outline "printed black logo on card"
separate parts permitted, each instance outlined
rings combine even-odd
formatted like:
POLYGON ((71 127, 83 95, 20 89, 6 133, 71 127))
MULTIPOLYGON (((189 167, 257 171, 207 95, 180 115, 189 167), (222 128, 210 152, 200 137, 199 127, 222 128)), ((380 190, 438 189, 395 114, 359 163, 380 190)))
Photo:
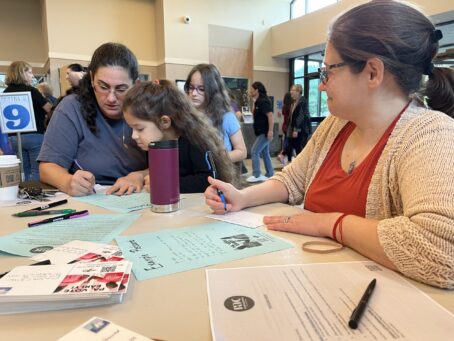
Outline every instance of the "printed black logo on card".
POLYGON ((223 242, 231 247, 236 250, 240 250, 248 248, 257 247, 262 245, 260 242, 249 237, 248 235, 244 234, 237 234, 239 235, 235 235, 221 238, 223 242))
POLYGON ((32 253, 36 253, 36 254, 40 253, 44 253, 45 252, 53 249, 53 246, 40 246, 38 247, 37 247, 30 249, 31 254, 32 253))
POLYGON ((229 310, 237 312, 245 311, 249 310, 254 307, 255 304, 254 300, 246 296, 234 296, 227 298, 224 302, 224 306, 229 310))

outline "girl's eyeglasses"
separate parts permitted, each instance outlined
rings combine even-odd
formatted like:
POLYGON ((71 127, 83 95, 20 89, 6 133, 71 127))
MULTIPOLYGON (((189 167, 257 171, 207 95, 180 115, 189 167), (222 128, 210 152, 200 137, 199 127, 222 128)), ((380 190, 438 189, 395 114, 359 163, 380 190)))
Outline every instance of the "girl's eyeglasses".
POLYGON ((184 89, 187 94, 192 94, 195 89, 196 91, 199 95, 203 95, 205 91, 205 90, 204 86, 197 86, 189 85, 185 85, 184 89))

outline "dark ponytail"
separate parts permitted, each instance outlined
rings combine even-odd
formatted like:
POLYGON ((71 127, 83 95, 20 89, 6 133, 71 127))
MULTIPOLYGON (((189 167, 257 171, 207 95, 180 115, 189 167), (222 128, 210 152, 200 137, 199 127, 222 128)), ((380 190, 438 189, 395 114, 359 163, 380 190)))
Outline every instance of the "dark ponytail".
POLYGON ((421 95, 426 98, 427 105, 431 108, 445 113, 454 119, 454 69, 445 67, 435 67, 431 72, 428 80, 425 84, 424 88, 421 92, 421 95))

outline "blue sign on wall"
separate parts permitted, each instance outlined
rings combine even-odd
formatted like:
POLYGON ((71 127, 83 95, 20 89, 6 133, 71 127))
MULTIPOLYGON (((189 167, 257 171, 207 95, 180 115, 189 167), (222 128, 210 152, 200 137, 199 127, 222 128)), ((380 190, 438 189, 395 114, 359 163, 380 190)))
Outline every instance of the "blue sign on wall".
POLYGON ((15 93, 0 93, 0 121, 1 131, 4 133, 32 132, 37 130, 31 96, 30 92, 17 92, 15 93))

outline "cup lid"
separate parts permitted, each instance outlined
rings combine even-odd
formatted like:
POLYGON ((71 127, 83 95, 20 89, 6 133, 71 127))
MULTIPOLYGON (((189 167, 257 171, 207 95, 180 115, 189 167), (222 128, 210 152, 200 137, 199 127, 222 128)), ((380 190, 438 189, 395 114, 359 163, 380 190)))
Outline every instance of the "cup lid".
POLYGON ((0 155, 0 163, 1 165, 10 164, 16 164, 20 163, 20 161, 17 157, 16 155, 0 155))
POLYGON ((148 144, 149 149, 158 149, 173 148, 177 148, 178 146, 178 140, 162 140, 160 141, 153 141, 148 144))

